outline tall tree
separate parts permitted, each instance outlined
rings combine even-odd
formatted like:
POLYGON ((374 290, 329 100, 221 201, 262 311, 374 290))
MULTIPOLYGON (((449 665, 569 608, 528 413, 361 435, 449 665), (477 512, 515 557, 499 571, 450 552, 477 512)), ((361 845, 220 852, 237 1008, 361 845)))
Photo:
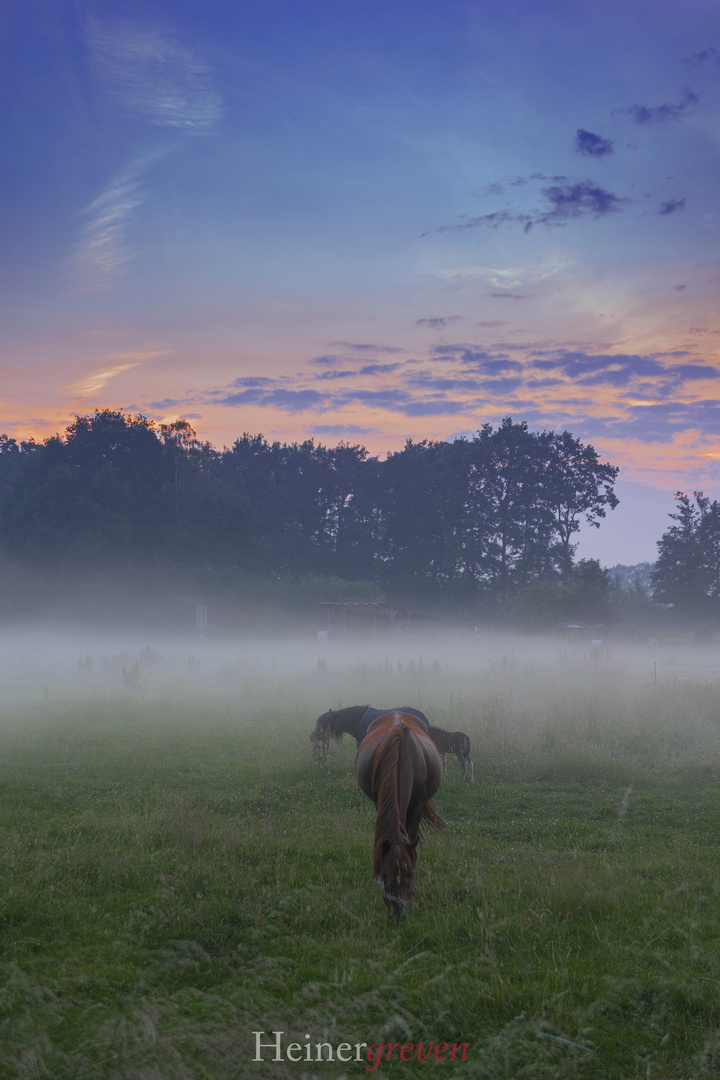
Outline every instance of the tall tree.
POLYGON ((686 611, 718 611, 720 607, 720 504, 708 498, 699 490, 691 495, 680 492, 675 493, 676 509, 669 517, 676 523, 668 528, 658 543, 658 557, 652 576, 653 596, 656 601, 686 611))

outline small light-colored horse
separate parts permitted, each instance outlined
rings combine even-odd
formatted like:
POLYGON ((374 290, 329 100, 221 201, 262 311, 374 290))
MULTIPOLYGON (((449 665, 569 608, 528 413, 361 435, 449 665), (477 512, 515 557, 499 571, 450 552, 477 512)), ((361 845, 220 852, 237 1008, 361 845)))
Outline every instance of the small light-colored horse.
POLYGON ((404 910, 412 907, 418 841, 422 824, 443 828, 444 823, 435 810, 430 801, 441 784, 443 773, 441 756, 423 724, 414 716, 395 710, 379 716, 371 725, 357 752, 355 771, 360 788, 375 804, 377 811, 373 852, 373 873, 375 882, 382 886, 383 898, 390 916, 400 917, 404 910))

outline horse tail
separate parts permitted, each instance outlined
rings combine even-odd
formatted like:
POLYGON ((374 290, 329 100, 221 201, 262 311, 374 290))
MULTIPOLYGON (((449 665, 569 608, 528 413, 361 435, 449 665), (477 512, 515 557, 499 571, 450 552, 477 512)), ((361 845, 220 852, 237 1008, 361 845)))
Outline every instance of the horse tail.
POLYGON ((421 827, 433 827, 441 830, 445 829, 446 824, 429 801, 423 801, 421 811, 421 827))
POLYGON ((386 894, 400 904, 411 889, 416 859, 415 847, 411 842, 400 813, 398 788, 404 727, 398 723, 388 732, 373 768, 372 783, 377 809, 373 855, 373 874, 376 881, 383 884, 386 894))

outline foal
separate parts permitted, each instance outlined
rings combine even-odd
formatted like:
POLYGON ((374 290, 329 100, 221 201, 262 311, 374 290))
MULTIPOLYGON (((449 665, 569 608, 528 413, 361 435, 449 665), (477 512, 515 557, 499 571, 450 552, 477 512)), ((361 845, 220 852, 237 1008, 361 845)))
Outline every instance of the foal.
POLYGON ((458 731, 452 732, 430 725, 429 734, 441 755, 443 766, 443 776, 447 767, 447 752, 455 754, 462 768, 462 779, 464 780, 469 769, 470 783, 474 783, 474 767, 470 757, 470 739, 465 733, 458 731))

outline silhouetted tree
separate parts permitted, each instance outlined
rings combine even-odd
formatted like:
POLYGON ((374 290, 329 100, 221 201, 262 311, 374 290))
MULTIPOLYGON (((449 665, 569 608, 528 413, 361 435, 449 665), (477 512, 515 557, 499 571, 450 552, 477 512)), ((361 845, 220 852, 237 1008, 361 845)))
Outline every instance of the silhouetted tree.
POLYGON ((701 491, 688 495, 678 491, 675 495, 676 509, 669 517, 676 523, 668 528, 658 543, 658 557, 652 576, 653 596, 656 601, 682 610, 717 611, 720 606, 720 503, 709 499, 701 491))

